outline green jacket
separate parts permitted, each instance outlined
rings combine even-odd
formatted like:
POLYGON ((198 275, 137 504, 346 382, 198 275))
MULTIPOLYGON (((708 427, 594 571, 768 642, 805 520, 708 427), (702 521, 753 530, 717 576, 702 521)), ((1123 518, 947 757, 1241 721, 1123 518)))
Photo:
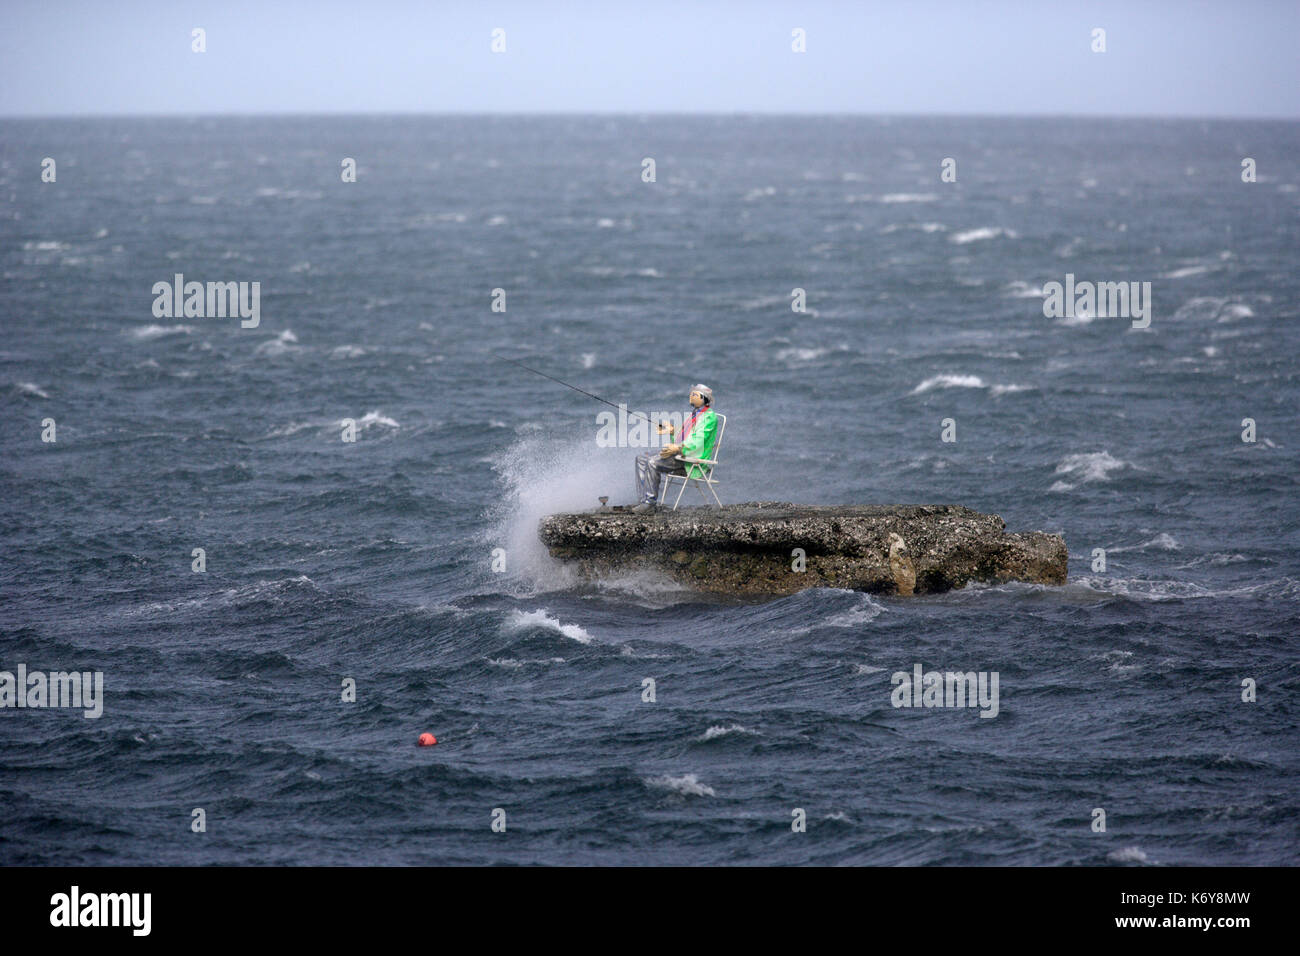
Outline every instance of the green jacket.
MULTIPOLYGON (((711 408, 705 408, 697 417, 694 424, 682 442, 682 448, 679 454, 685 458, 713 459, 718 430, 718 417, 711 408)), ((692 478, 702 478, 708 466, 703 466, 696 464, 687 464, 687 475, 692 478)))

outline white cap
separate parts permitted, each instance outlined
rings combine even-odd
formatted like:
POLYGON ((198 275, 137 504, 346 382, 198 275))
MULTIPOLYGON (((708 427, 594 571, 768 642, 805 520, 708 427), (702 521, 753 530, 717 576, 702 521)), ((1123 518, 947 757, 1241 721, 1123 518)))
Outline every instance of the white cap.
POLYGON ((712 389, 705 385, 701 384, 698 384, 692 387, 692 391, 700 393, 702 397, 706 398, 711 405, 713 398, 713 394, 712 389))

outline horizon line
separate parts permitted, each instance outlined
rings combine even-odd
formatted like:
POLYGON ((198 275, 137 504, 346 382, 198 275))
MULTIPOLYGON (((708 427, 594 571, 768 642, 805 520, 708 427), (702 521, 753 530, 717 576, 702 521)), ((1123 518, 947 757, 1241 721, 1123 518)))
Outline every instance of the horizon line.
POLYGON ((832 112, 803 111, 797 112, 753 110, 521 110, 398 110, 347 111, 295 110, 166 112, 22 113, 0 114, 0 121, 25 120, 187 119, 328 118, 431 117, 480 118, 510 117, 521 118, 602 117, 721 118, 777 118, 800 119, 814 118, 965 119, 1084 119, 1273 122, 1300 122, 1300 116, 1268 115, 1161 114, 1149 113, 1025 112, 1016 113, 978 112, 949 113, 945 112, 836 111, 832 112))

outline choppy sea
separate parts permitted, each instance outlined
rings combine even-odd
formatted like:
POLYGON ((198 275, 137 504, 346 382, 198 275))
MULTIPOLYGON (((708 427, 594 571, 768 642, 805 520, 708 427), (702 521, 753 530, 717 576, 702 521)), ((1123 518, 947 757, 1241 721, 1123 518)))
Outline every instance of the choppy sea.
POLYGON ((1298 424, 1300 125, 1284 122, 623 116, 0 121, 0 670, 102 672, 102 717, 69 708, 0 708, 0 864, 1293 864, 1300 860, 1298 424), (724 501, 961 504, 1064 537, 1072 557, 1066 586, 1004 585, 905 599, 821 589, 763 603, 709 600, 650 577, 578 583, 536 541, 540 515, 632 500, 634 447, 601 447, 597 403, 492 357, 503 353, 636 411, 683 410, 688 387, 704 381, 729 419, 721 478, 724 501), (917 666, 999 674, 998 716, 969 708, 894 708, 891 675, 917 666), (1108 315, 1044 316, 1044 286, 1074 281, 1150 283, 1150 328, 1108 315), (260 283, 258 326, 231 317, 156 315, 153 286, 184 280, 260 283))

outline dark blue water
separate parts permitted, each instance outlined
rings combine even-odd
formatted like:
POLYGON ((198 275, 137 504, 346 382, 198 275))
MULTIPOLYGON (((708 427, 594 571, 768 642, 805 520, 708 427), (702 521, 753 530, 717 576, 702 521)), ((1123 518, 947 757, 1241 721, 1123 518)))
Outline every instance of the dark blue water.
POLYGON ((493 863, 1266 864, 1300 859, 1298 429, 1300 126, 1288 122, 626 118, 104 120, 0 123, 0 670, 102 670, 105 713, 93 721, 70 709, 0 709, 0 863, 493 863), (580 586, 535 541, 539 515, 631 500, 634 448, 597 447, 598 404, 490 357, 497 350, 639 410, 681 410, 690 385, 707 382, 728 419, 723 498, 842 503, 954 502, 1003 516, 1010 529, 1062 533, 1072 554, 1069 585, 984 587, 906 600, 819 589, 762 604, 708 601, 646 576, 580 586), (1000 674, 1000 713, 891 707, 891 674, 917 665, 1000 674), (1041 288, 1066 277, 1152 283, 1151 329, 1115 317, 1044 318, 1041 288), (226 318, 153 316, 153 283, 186 280, 261 282, 259 327, 226 318), (957 160, 957 183, 939 182, 942 158, 957 160), (357 159, 358 182, 340 182, 342 158, 357 159), (1241 158, 1256 159, 1259 182, 1241 182, 1241 158), (57 182, 39 181, 45 156, 57 160, 57 182), (790 311, 793 288, 806 289, 808 312, 790 311), (656 159, 657 183, 641 181, 643 158, 656 159), (793 808, 806 810, 807 833, 791 832, 793 808), (957 442, 940 441, 942 419, 956 421, 957 442), (1106 833, 1091 831, 1093 808, 1107 811, 1106 833))

